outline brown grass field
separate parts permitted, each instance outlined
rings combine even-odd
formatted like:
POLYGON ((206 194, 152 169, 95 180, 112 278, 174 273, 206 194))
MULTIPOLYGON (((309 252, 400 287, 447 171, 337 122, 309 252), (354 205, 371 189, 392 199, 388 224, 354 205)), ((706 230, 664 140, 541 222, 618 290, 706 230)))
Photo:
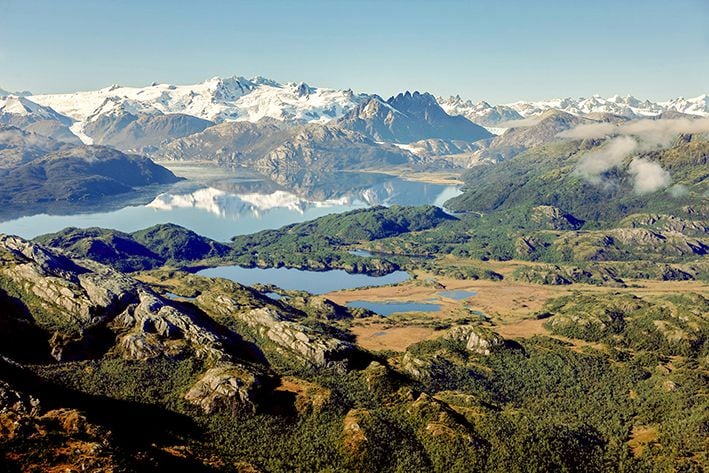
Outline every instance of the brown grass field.
MULTIPOLYGON (((471 311, 478 311, 488 317, 497 332, 505 338, 513 339, 549 334, 543 326, 545 320, 537 320, 536 316, 548 301, 561 296, 578 293, 631 293, 640 297, 649 298, 676 293, 697 292, 709 298, 709 285, 699 281, 664 281, 644 280, 626 281, 631 288, 617 288, 580 284, 553 286, 515 282, 509 275, 521 264, 531 264, 527 262, 491 262, 488 267, 504 275, 504 281, 474 280, 459 280, 418 272, 416 278, 398 285, 339 291, 326 295, 335 302, 343 305, 354 300, 416 302, 422 302, 435 299, 442 309, 437 312, 407 314, 404 325, 397 318, 355 321, 351 328, 359 344, 365 349, 403 351, 411 344, 437 336, 432 323, 450 321, 470 315, 471 311), (437 294, 444 290, 421 283, 426 279, 433 279, 447 290, 458 290, 475 291, 476 295, 460 301, 444 298, 437 294)), ((588 345, 574 340, 574 345, 588 345)))

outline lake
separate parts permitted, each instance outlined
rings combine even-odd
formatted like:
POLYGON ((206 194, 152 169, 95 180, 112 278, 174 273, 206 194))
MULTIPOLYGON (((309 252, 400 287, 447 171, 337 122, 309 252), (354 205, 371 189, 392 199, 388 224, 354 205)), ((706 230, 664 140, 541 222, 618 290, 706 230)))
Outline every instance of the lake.
POLYGON ((358 300, 347 303, 347 307, 358 308, 363 308, 374 312, 384 316, 390 315, 394 313, 407 312, 434 312, 439 311, 441 306, 438 304, 415 302, 380 302, 372 301, 358 300))
POLYGON ((238 266, 221 266, 202 270, 196 273, 201 276, 225 278, 249 286, 256 284, 273 285, 286 290, 296 290, 305 291, 315 294, 323 294, 329 292, 346 289, 352 289, 369 286, 379 286, 404 282, 410 278, 409 274, 403 271, 397 271, 384 276, 376 277, 363 274, 350 274, 343 270, 311 271, 288 268, 246 268, 238 266))
POLYGON ((287 186, 277 184, 263 177, 250 173, 183 165, 167 165, 174 173, 187 179, 167 188, 141 191, 140 195, 118 197, 107 201, 103 207, 96 203, 82 205, 74 203, 63 209, 61 203, 53 203, 51 208, 10 210, 0 213, 0 233, 12 234, 27 238, 60 230, 67 227, 101 227, 131 232, 162 223, 174 223, 216 240, 227 241, 233 236, 247 234, 314 219, 325 215, 378 205, 415 205, 432 204, 442 206, 444 202, 460 193, 456 186, 409 181, 379 173, 333 173, 327 176, 303 176, 302 181, 296 181, 287 186), (126 204, 121 207, 120 200, 130 197, 126 204))
POLYGON ((451 290, 449 291, 443 291, 438 293, 440 296, 451 299, 456 300, 462 300, 476 295, 477 293, 475 291, 457 290, 451 290))

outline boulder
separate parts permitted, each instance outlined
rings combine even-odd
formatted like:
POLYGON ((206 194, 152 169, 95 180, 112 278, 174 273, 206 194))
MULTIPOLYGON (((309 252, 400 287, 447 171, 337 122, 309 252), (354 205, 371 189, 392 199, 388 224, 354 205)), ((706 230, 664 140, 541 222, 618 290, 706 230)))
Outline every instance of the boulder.
POLYGON ((500 335, 491 330, 477 326, 468 325, 464 326, 458 326, 450 329, 444 337, 450 339, 464 342, 467 350, 473 353, 484 355, 489 355, 493 349, 503 346, 504 340, 500 335))
POLYGON ((255 392, 260 388, 260 381, 253 373, 241 366, 231 363, 224 363, 208 370, 191 388, 185 395, 185 400, 197 406, 201 407, 205 414, 210 414, 217 411, 227 411, 237 414, 243 412, 253 412, 255 408, 255 392))

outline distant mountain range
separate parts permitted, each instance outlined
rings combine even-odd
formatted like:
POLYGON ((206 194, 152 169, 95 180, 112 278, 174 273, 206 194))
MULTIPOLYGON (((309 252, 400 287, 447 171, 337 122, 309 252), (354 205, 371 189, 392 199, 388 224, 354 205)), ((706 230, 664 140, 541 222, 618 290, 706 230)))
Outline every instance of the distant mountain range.
MULTIPOLYGON (((662 102, 641 100, 631 96, 603 98, 597 95, 585 98, 564 98, 545 101, 521 101, 509 104, 495 105, 482 101, 475 103, 457 96, 435 99, 427 93, 400 94, 387 100, 372 94, 356 94, 352 91, 313 87, 304 83, 280 83, 263 77, 247 78, 234 76, 230 78, 215 78, 193 85, 152 84, 146 87, 127 87, 115 85, 98 90, 65 94, 33 95, 28 98, 33 102, 48 107, 72 120, 74 133, 85 142, 92 142, 91 133, 103 136, 109 121, 151 121, 142 117, 181 114, 210 122, 239 121, 255 122, 268 118, 295 124, 325 123, 340 119, 348 122, 347 128, 364 133, 375 139, 405 143, 422 139, 434 138, 471 140, 471 133, 455 133, 451 136, 427 136, 432 133, 409 133, 401 130, 413 126, 402 122, 401 117, 433 116, 427 108, 436 100, 446 114, 453 116, 463 116, 473 123, 490 128, 507 128, 513 126, 509 122, 540 115, 551 108, 579 116, 610 114, 627 118, 654 117, 668 112, 701 116, 709 116, 709 94, 689 99, 677 98, 662 102), (380 123, 368 125, 355 122, 365 116, 380 123), (409 109, 412 97, 418 100, 415 110, 409 109), (383 124, 389 114, 396 124, 383 124), (400 131, 393 133, 392 128, 400 131)), ((471 128, 467 123, 449 123, 445 124, 448 135, 452 129, 471 128)), ((178 128, 188 134, 192 131, 183 117, 178 128)), ((145 124, 134 124, 127 133, 142 133, 134 129, 145 124)), ((163 118, 157 128, 171 128, 163 118)), ((196 132, 202 126, 205 122, 197 122, 196 132)), ((166 132, 164 138, 174 138, 173 134, 166 132)), ((9 93, 0 90, 0 97, 9 93)), ((125 140, 123 135, 115 140, 125 140)))
POLYGON ((616 95, 609 98, 603 98, 597 95, 586 98, 564 98, 545 101, 520 101, 510 104, 493 106, 483 100, 477 103, 463 99, 459 96, 454 96, 447 98, 437 97, 438 102, 446 112, 452 115, 461 115, 476 123, 486 126, 494 127, 509 121, 540 115, 546 111, 552 109, 563 111, 574 115, 581 116, 596 114, 610 114, 628 118, 654 117, 669 112, 691 115, 704 116, 709 116, 709 95, 705 94, 691 99, 677 98, 662 102, 652 102, 648 100, 641 100, 629 95, 624 97, 616 95))
POLYGON ((0 87, 0 97, 4 97, 12 95, 17 96, 28 96, 33 94, 29 91, 18 91, 12 92, 5 90, 4 89, 0 87))
MULTIPOLYGON (((216 77, 195 85, 152 84, 141 88, 116 85, 98 90, 65 94, 21 96, 10 95, 0 98, 0 126, 15 127, 33 136, 46 137, 59 143, 109 146, 122 152, 143 154, 160 161, 200 160, 228 166, 255 169, 282 184, 298 179, 302 171, 319 172, 407 165, 434 167, 467 166, 507 159, 527 149, 557 140, 558 134, 580 124, 623 121, 646 117, 667 118, 709 116, 709 96, 704 95, 691 99, 678 98, 663 102, 642 101, 631 96, 572 98, 493 105, 483 101, 476 103, 458 96, 442 99, 425 92, 404 92, 386 99, 374 94, 356 94, 352 91, 312 87, 302 82, 281 84, 266 78, 216 77)), ((31 144, 16 148, 4 159, 15 164, 37 156, 34 140, 31 144)))

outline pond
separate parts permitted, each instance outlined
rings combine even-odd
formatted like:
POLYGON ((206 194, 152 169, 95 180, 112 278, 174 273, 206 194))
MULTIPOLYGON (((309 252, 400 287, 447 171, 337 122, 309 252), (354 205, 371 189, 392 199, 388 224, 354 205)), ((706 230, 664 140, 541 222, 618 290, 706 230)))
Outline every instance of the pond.
POLYGON ((370 258, 374 256, 370 251, 359 249, 352 249, 354 250, 349 250, 348 253, 359 257, 370 258))
POLYGON ((477 295, 476 291, 460 290, 452 290, 448 291, 443 291, 438 293, 439 296, 451 299, 458 300, 462 300, 477 295))
POLYGON ((439 304, 435 304, 419 302, 399 302, 389 301, 381 302, 358 300, 347 303, 347 306, 353 308, 363 308, 374 312, 384 316, 390 315, 394 313, 407 312, 435 312, 439 311, 441 306, 439 304))
POLYGON ((179 301, 192 301, 196 300, 196 297, 192 297, 182 296, 175 294, 171 292, 166 292, 165 295, 168 299, 179 301))
POLYGON ((251 286, 256 284, 273 285, 286 290, 297 290, 306 291, 312 294, 324 294, 333 291, 371 286, 380 286, 404 282, 410 278, 409 273, 402 271, 397 271, 384 276, 376 277, 363 274, 351 274, 343 270, 311 271, 288 268, 246 268, 238 266, 221 266, 198 271, 198 275, 210 277, 219 277, 229 279, 243 285, 251 286))

